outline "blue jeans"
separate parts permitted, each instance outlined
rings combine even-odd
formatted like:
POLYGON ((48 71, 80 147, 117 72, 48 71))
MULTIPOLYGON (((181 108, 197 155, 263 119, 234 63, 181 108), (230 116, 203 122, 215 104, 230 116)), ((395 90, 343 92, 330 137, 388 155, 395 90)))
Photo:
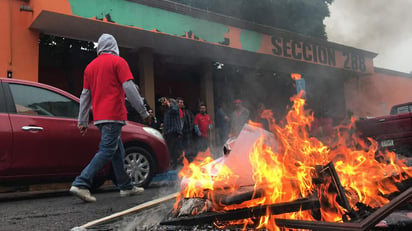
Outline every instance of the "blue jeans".
POLYGON ((79 176, 77 176, 72 185, 82 188, 86 188, 91 189, 93 184, 93 179, 100 169, 101 170, 110 160, 112 163, 112 167, 115 179, 113 179, 113 183, 121 190, 127 190, 133 187, 130 177, 126 173, 124 167, 124 162, 125 150, 122 142, 120 137, 123 124, 117 123, 105 123, 96 125, 99 129, 101 135, 101 139, 99 145, 99 149, 91 161, 83 170, 79 176))

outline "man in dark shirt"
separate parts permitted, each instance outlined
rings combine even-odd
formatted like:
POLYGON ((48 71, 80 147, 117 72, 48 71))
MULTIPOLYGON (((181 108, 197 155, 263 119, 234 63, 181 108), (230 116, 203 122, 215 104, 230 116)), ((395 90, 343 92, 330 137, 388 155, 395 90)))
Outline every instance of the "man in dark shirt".
POLYGON ((179 108, 175 99, 163 97, 160 97, 159 101, 164 109, 165 109, 164 113, 163 126, 163 134, 167 143, 171 157, 171 168, 174 169, 178 167, 181 162, 182 146, 182 121, 180 117, 179 108))
POLYGON ((194 141, 193 133, 194 125, 194 116, 192 112, 187 108, 184 102, 184 99, 180 97, 177 98, 177 103, 179 107, 180 112, 180 116, 183 122, 182 133, 183 134, 182 139, 182 143, 185 154, 185 158, 190 162, 194 159, 197 153, 196 152, 194 141))
POLYGON ((216 126, 218 136, 217 143, 218 146, 223 146, 224 142, 225 143, 228 138, 230 122, 229 116, 226 113, 224 109, 224 104, 220 102, 220 103, 217 104, 217 109, 215 113, 215 128, 216 126))
POLYGON ((235 108, 230 117, 231 124, 230 125, 231 133, 230 131, 231 137, 237 137, 241 131, 244 125, 248 122, 250 113, 249 110, 242 105, 242 102, 239 98, 232 102, 234 103, 234 108, 235 108))

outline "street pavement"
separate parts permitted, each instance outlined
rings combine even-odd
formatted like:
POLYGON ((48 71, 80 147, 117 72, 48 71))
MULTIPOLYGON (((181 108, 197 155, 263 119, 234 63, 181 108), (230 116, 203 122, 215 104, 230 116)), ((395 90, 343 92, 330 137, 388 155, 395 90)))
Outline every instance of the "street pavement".
MULTIPOLYGON (((128 209, 149 201, 177 192, 179 185, 177 181, 175 182, 160 182, 152 184, 141 194, 134 196, 121 198, 118 191, 108 184, 93 195, 97 197, 97 202, 93 203, 86 203, 68 193, 69 186, 65 189, 47 190, 34 192, 34 190, 26 192, 7 192, 0 193, 0 231, 14 231, 29 230, 33 231, 62 230, 71 230, 76 227, 79 227, 87 223, 128 209)), ((164 208, 165 211, 170 208, 164 208)))

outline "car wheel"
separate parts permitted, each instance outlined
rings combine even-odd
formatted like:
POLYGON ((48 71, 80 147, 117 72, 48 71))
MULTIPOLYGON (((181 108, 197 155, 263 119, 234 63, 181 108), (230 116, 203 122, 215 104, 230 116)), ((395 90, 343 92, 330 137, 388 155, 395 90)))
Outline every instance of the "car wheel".
POLYGON ((149 152, 145 149, 140 147, 130 147, 125 150, 126 153, 124 161, 124 164, 126 172, 131 178, 132 181, 135 186, 146 187, 151 181, 153 177, 154 173, 154 163, 153 158, 149 152))

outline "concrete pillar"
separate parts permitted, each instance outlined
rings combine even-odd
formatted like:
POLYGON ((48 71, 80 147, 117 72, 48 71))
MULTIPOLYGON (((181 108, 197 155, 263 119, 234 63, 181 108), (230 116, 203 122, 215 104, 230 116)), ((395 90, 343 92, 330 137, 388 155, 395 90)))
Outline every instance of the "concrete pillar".
POLYGON ((201 64, 201 81, 200 85, 201 93, 200 95, 202 100, 206 103, 209 115, 214 122, 214 94, 213 77, 212 68, 213 68, 212 64, 210 60, 203 60, 201 64))
POLYGON ((140 92, 142 95, 147 101, 152 108, 154 113, 155 113, 155 97, 154 74, 154 63, 153 50, 149 48, 143 48, 139 50, 138 60, 139 74, 139 82, 140 92))
MULTIPOLYGON (((206 103, 208 113, 214 124, 215 120, 215 116, 214 95, 213 74, 212 70, 213 66, 211 61, 206 59, 201 61, 201 66, 200 71, 201 69, 200 80, 201 78, 200 85, 200 95, 201 99, 206 103)), ((211 148, 215 147, 215 130, 214 128, 210 134, 210 146, 211 148)))

